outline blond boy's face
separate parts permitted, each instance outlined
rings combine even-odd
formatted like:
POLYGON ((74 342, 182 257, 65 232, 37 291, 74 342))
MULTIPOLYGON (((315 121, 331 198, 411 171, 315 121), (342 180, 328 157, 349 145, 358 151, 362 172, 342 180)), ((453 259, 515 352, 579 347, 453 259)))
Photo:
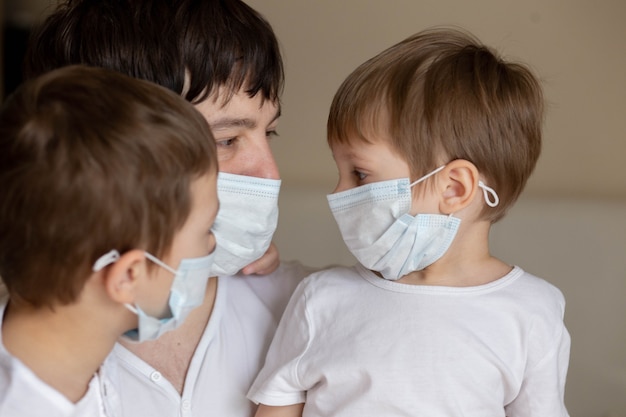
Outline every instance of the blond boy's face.
MULTIPOLYGON (((335 143, 332 147, 333 156, 338 169, 339 178, 338 183, 333 193, 344 191, 367 184, 401 178, 411 178, 409 165, 398 153, 394 151, 386 139, 375 139, 370 143, 354 139, 351 143, 335 143)), ((418 184, 412 190, 413 199, 410 214, 414 215, 418 213, 438 213, 438 208, 432 196, 418 192, 417 187, 421 188, 424 184, 418 184)))
POLYGON ((212 96, 195 106, 198 111, 205 117, 215 138, 218 153, 219 171, 235 174, 270 179, 280 179, 279 172, 270 145, 270 140, 277 135, 276 131, 280 114, 279 103, 263 100, 260 93, 251 99, 242 88, 223 106, 218 94, 217 100, 212 96))
MULTIPOLYGON (((163 257, 162 261, 176 270, 182 259, 203 257, 211 253, 215 248, 215 239, 211 231, 212 226, 218 211, 218 202, 216 181, 217 176, 214 171, 195 180, 191 185, 192 206, 189 216, 181 229, 175 234, 169 254, 163 257)), ((151 276, 147 285, 141 293, 141 298, 137 298, 136 303, 148 314, 155 317, 165 317, 169 311, 168 303, 170 290, 175 276, 165 268, 151 268, 151 276)))
POLYGON ((388 180, 409 177, 410 173, 408 164, 388 146, 384 140, 376 140, 371 143, 367 143, 363 141, 355 140, 348 144, 338 142, 332 146, 333 156, 338 169, 339 179, 334 193, 343 191, 363 185, 388 180))

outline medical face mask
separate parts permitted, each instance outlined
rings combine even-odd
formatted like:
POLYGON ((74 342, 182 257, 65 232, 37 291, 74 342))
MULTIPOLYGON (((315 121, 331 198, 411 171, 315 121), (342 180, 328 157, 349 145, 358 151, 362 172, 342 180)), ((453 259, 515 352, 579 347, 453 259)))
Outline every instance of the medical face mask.
POLYGON ((220 206, 212 231, 216 239, 216 246, 213 270, 213 275, 233 275, 246 266, 262 257, 269 247, 278 222, 278 199, 281 181, 219 172, 217 182, 217 190, 220 206))
MULTIPOLYGON (((156 339, 166 332, 178 328, 184 321, 191 311, 203 303, 208 279, 211 275, 212 267, 215 251, 205 257, 181 259, 178 269, 174 269, 149 253, 145 252, 145 256, 150 260, 175 275, 170 291, 168 304, 171 314, 165 318, 158 318, 147 315, 138 305, 133 306, 126 303, 127 308, 138 316, 138 327, 125 333, 124 337, 132 341, 141 342, 156 339)), ((97 260, 93 267, 94 273, 119 259, 120 254, 114 249, 97 260)))
MULTIPOLYGON (((406 178, 372 183, 327 196, 328 202, 347 247, 362 265, 371 270, 379 272, 385 279, 396 280, 409 273, 424 269, 442 257, 450 246, 459 228, 461 220, 450 215, 430 214, 420 214, 413 216, 409 214, 412 199, 411 188, 442 170, 446 166, 442 166, 412 183, 406 178)), ((478 182, 485 192, 485 197, 488 202, 487 191, 498 199, 494 191, 478 182)))

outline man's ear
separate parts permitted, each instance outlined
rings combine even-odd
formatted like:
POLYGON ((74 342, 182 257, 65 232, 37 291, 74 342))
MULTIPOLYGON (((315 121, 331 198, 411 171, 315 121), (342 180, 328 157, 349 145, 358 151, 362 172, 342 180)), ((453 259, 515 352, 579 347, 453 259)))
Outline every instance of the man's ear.
POLYGON ((440 178, 444 188, 439 205, 440 212, 446 214, 456 213, 470 205, 473 201, 478 188, 479 175, 478 170, 474 164, 466 160, 460 159, 449 162, 442 171, 440 178))
POLYGON ((134 303, 138 286, 142 278, 147 275, 144 250, 135 249, 126 252, 114 263, 109 266, 104 272, 105 276, 103 278, 106 291, 108 295, 112 300, 122 304, 130 304, 134 303))

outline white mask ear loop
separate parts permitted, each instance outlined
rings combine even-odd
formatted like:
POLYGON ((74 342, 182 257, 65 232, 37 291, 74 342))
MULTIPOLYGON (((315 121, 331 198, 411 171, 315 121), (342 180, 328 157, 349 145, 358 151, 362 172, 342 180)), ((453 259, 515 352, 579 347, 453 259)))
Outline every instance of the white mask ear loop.
POLYGON ((116 250, 111 250, 96 260, 92 267, 93 272, 97 272, 120 259, 120 253, 116 250))
POLYGON ((158 265, 162 267, 170 272, 175 275, 178 275, 178 271, 166 264, 159 259, 147 252, 144 252, 145 256, 150 260, 158 265))
MULTIPOLYGON (((497 194, 493 188, 487 186, 483 181, 479 180, 478 185, 483 191, 484 200, 488 206, 493 207, 498 206, 499 202, 499 198, 497 194)), ((445 168, 445 165, 439 167, 431 172, 427 174, 410 184, 410 188, 417 184, 436 174, 445 168)))
MULTIPOLYGON (((93 272, 98 272, 107 266, 114 263, 120 259, 120 253, 115 249, 106 253, 96 260, 92 267, 93 272)), ((133 306, 129 304, 124 304, 125 307, 133 313, 138 315, 138 310, 133 306)))
MULTIPOLYGON (((96 260, 92 267, 93 272, 97 272, 109 265, 114 263, 120 259, 120 253, 116 250, 111 250, 96 260)), ((150 260, 160 266, 172 273, 172 274, 177 275, 178 271, 174 269, 149 253, 144 251, 145 256, 150 260)))
POLYGON ((479 179, 478 185, 481 189, 482 187, 484 199, 487 205, 491 207, 496 207, 499 203, 499 198, 495 190, 487 186, 481 181, 479 179))
POLYGON ((409 187, 412 187, 417 184, 436 174, 445 168, 446 165, 442 165, 431 172, 427 174, 410 184, 409 187))

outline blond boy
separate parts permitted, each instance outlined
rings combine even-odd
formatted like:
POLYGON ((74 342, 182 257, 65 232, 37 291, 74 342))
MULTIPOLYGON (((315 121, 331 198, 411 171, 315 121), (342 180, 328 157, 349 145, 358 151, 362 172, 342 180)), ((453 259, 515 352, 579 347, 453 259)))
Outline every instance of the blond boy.
POLYGON ((279 326, 264 367, 248 394, 260 406, 256 416, 499 416, 568 416, 563 399, 571 340, 563 323, 564 299, 560 291, 547 282, 490 255, 488 241, 490 226, 505 214, 521 192, 540 155, 543 102, 540 83, 525 66, 505 61, 470 35, 458 30, 432 29, 410 37, 361 65, 345 80, 333 100, 328 123, 328 140, 339 171, 339 183, 328 200, 345 242, 360 263, 353 268, 335 268, 309 276, 295 292, 279 326))

